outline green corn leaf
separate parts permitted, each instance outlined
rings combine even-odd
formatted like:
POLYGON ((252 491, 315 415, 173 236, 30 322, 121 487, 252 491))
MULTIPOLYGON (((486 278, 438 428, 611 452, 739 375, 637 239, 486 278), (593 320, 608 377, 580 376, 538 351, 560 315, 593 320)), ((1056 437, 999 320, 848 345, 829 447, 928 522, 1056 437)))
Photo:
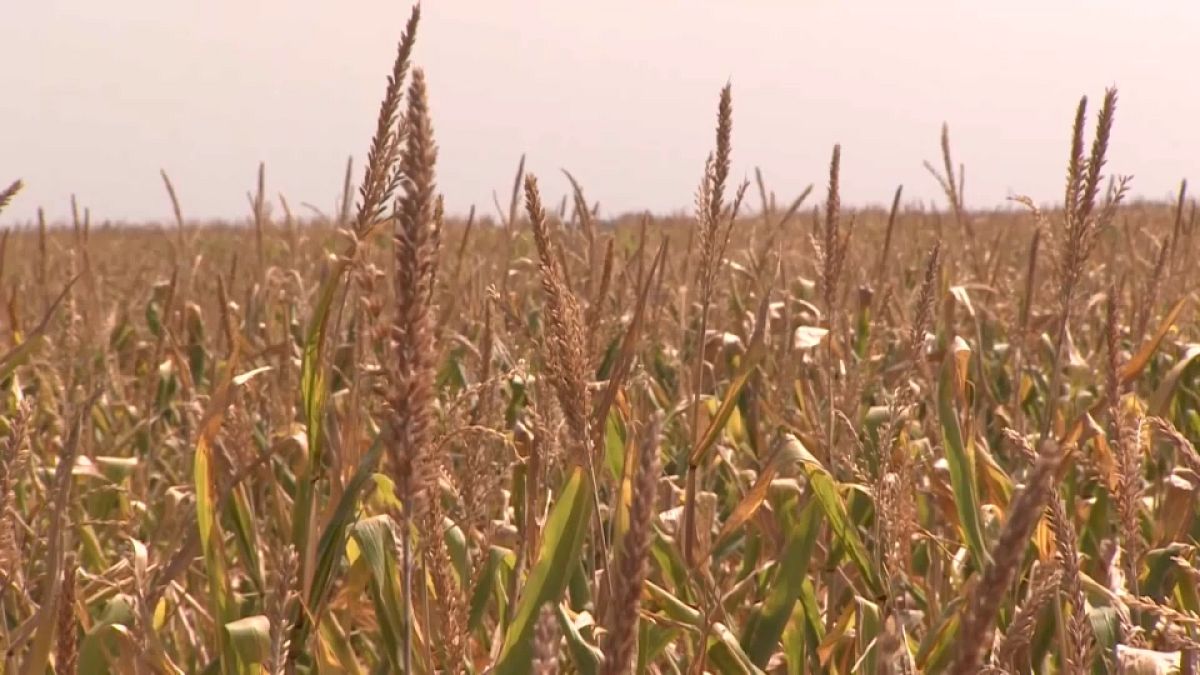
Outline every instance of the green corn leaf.
POLYGON ((961 595, 948 603, 943 609, 942 614, 921 642, 915 658, 917 667, 924 672, 941 672, 952 658, 965 602, 965 598, 961 595))
POLYGON ((265 615, 256 615, 236 620, 225 624, 223 628, 234 650, 243 664, 260 664, 266 662, 270 655, 271 648, 270 621, 265 615))
POLYGON ((794 451, 800 458, 802 468, 809 481, 810 486, 839 543, 845 547, 847 555, 858 569, 865 584, 874 597, 880 597, 883 593, 882 585, 856 527, 849 515, 844 501, 839 492, 837 483, 829 472, 823 466, 803 445, 798 438, 789 435, 787 442, 796 446, 794 451))
POLYGON ((689 461, 693 467, 699 465, 706 452, 716 443, 737 406, 741 393, 754 371, 765 357, 768 352, 762 342, 755 342, 742 357, 738 370, 725 392, 711 421, 704 434, 690 452, 689 461))
POLYGON ((402 654, 405 638, 403 599, 400 589, 400 572, 395 553, 396 547, 391 518, 384 514, 358 521, 350 530, 371 573, 370 590, 381 635, 386 651, 387 660, 394 672, 402 672, 402 654))
MULTIPOLYGON (((228 586, 227 566, 219 518, 213 463, 212 441, 220 427, 223 418, 230 382, 227 375, 230 369, 226 368, 225 380, 212 402, 207 418, 198 437, 194 458, 194 481, 196 497, 196 515, 200 543, 206 569, 212 615, 219 622, 218 627, 235 619, 232 595, 228 586)), ((238 671, 238 659, 225 631, 219 629, 215 631, 217 637, 220 671, 228 675, 238 671)))
POLYGON ((261 572, 260 555, 261 547, 258 540, 258 530, 254 525, 256 519, 247 489, 244 483, 235 488, 231 499, 232 513, 231 525, 237 547, 240 554, 245 562, 245 567, 249 577, 256 590, 261 593, 265 587, 261 572))
POLYGON ((474 631, 480 627, 487 605, 488 600, 497 592, 503 592, 505 585, 501 577, 504 573, 503 568, 509 571, 515 566, 516 556, 513 551, 493 545, 489 552, 487 561, 476 585, 473 590, 470 603, 468 626, 469 630, 474 631))
POLYGON ((701 612, 693 608, 666 589, 648 580, 645 584, 645 588, 651 598, 660 605, 661 609, 674 621, 699 628, 702 624, 703 616, 701 612))
POLYGON ((80 645, 78 666, 80 675, 107 675, 115 671, 111 668, 107 657, 108 653, 117 654, 117 637, 114 632, 115 627, 133 625, 135 620, 133 611, 134 599, 130 596, 121 594, 114 597, 107 602, 100 617, 85 635, 80 645))
POLYGON ((314 501, 317 476, 321 464, 323 436, 322 426, 329 390, 329 383, 323 359, 328 324, 334 299, 338 291, 345 267, 344 263, 338 263, 322 285, 306 337, 301 358, 300 380, 302 407, 306 431, 308 454, 301 473, 297 478, 297 487, 293 505, 292 538, 301 562, 301 578, 306 579, 311 576, 305 562, 311 559, 309 533, 313 516, 316 510, 314 501))
POLYGON ((965 368, 965 364, 960 365, 955 352, 949 352, 943 362, 938 389, 938 408, 944 447, 949 468, 952 488, 963 537, 977 565, 981 567, 990 560, 980 516, 980 502, 978 494, 973 443, 970 439, 964 439, 959 422, 956 395, 959 377, 965 377, 965 372, 959 373, 960 367, 965 368))
POLYGON ((649 672, 648 668, 650 664, 655 662, 666 648, 680 637, 680 631, 676 629, 660 627, 649 621, 642 621, 640 625, 637 671, 638 675, 644 675, 649 672))
POLYGON ((880 635, 882 627, 882 618, 880 608, 877 604, 866 599, 860 597, 856 598, 857 612, 856 627, 859 661, 853 671, 857 672, 872 673, 878 672, 878 654, 877 641, 880 635))
POLYGON ((722 623, 714 622, 710 627, 712 635, 708 642, 708 656, 712 665, 716 666, 718 672, 736 675, 765 675, 764 671, 756 666, 742 648, 736 637, 730 629, 722 623))
POLYGON ((570 473, 545 525, 536 561, 521 591, 512 623, 507 628, 504 641, 495 671, 496 675, 514 675, 531 671, 533 629, 541 606, 560 597, 565 590, 570 572, 577 564, 591 517, 592 496, 582 467, 575 467, 570 473))
POLYGON ((1178 362, 1167 373, 1159 384, 1150 402, 1149 414, 1162 417, 1166 415, 1182 380, 1190 373, 1194 379, 1194 365, 1200 361, 1200 345, 1193 345, 1178 362))
POLYGON ((750 616, 742 644, 753 663, 760 667, 765 667, 784 633, 808 575, 809 561, 819 533, 823 512, 816 501, 812 500, 807 503, 797 516, 785 515, 787 538, 765 600, 750 616))
POLYGON ((560 629, 567 642, 568 652, 572 663, 581 675, 595 675, 599 672, 602 655, 596 647, 588 643, 571 619, 562 603, 559 603, 556 609, 556 615, 558 619, 560 629))
MULTIPOLYGON (((316 562, 312 571, 311 585, 308 597, 308 607, 321 608, 327 599, 327 594, 332 585, 337 560, 343 555, 347 528, 353 523, 361 494, 371 477, 383 451, 382 434, 376 434, 368 453, 364 456, 351 479, 345 486, 335 509, 321 534, 317 547, 316 562)), ((311 627, 306 613, 301 612, 293 626, 291 640, 292 645, 304 645, 311 627)))

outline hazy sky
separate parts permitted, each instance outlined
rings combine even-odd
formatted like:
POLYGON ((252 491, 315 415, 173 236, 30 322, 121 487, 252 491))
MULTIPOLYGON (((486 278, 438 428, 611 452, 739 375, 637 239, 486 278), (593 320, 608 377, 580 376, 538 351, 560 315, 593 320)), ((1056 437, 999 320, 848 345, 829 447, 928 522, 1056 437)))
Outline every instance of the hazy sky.
MULTIPOLYGON (((1110 158, 1113 171, 1134 174, 1135 194, 1164 198, 1189 174, 1200 181, 1200 93, 1195 84, 1200 2, 851 2, 652 0, 589 1, 426 1, 414 62, 427 70, 439 155, 438 179, 451 211, 462 212, 473 203, 491 213, 491 192, 505 194, 522 151, 553 202, 567 187, 558 169, 568 167, 607 213, 638 209, 671 210, 688 206, 712 140, 717 92, 730 79, 734 90, 734 177, 751 177, 759 165, 782 201, 810 182, 822 186, 832 144, 843 144, 843 195, 851 203, 886 202, 899 182, 913 199, 938 196, 921 161, 937 159, 940 124, 949 121, 955 159, 967 165, 967 204, 991 208, 1016 192, 1047 202, 1061 196, 1070 121, 1080 94, 1097 104, 1106 85, 1117 84, 1121 94, 1110 158)), ((258 161, 267 162, 269 191, 332 210, 347 156, 364 157, 377 108, 409 5, 406 1, 329 0, 15 0, 5 4, 0 30, 0 182, 24 177, 28 188, 0 219, 0 225, 27 220, 41 204, 55 220, 67 217, 71 192, 100 219, 168 219, 171 212, 157 172, 165 167, 175 181, 186 217, 244 218, 258 161)))

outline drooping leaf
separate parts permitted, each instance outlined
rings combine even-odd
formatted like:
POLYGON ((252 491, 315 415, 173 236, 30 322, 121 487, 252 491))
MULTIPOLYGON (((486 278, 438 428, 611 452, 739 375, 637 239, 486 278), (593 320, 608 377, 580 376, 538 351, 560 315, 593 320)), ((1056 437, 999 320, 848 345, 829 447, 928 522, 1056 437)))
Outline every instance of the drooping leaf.
POLYGON ((271 649, 271 628, 269 618, 264 615, 256 615, 236 620, 225 624, 223 628, 227 633, 233 648, 243 663, 248 664, 262 664, 269 658, 271 649))
POLYGON ((798 438, 791 436, 785 441, 796 446, 795 452, 801 459, 801 464, 813 493, 837 539, 845 548, 851 560, 859 571, 868 590, 875 596, 882 595, 882 585, 854 523, 850 518, 844 501, 838 491, 837 483, 820 461, 805 448, 798 438))
POLYGON ((699 464, 706 451, 716 443, 735 409, 741 393, 755 369, 766 355, 766 348, 760 343, 756 343, 744 354, 736 374, 726 390, 716 411, 704 434, 691 451, 689 455, 689 462, 694 466, 699 464))
POLYGON ((115 626, 131 626, 134 622, 134 598, 121 594, 114 597, 107 602, 99 618, 86 633, 80 645, 79 658, 79 675, 107 675, 118 671, 111 668, 106 654, 117 652, 117 636, 112 632, 115 626))
POLYGON ((401 575, 395 553, 396 547, 391 517, 381 515, 358 521, 350 530, 371 573, 370 589, 381 636, 386 649, 386 657, 394 672, 402 672, 402 652, 406 638, 404 620, 403 596, 400 591, 401 575))
POLYGON ((599 649, 587 642, 576 624, 571 618, 563 604, 559 603, 556 609, 556 613, 561 631, 566 640, 571 662, 582 675, 595 675, 599 672, 602 655, 599 649))
POLYGON ((793 333, 793 348, 800 351, 812 349, 819 346, 828 333, 828 329, 814 326, 798 326, 793 333))
POLYGON ((761 605, 754 610, 747 622, 746 635, 741 642, 754 665, 765 667, 783 635, 808 575, 809 561, 816 542, 822 520, 823 511, 816 500, 810 500, 795 517, 789 515, 784 517, 788 534, 767 596, 761 605))
POLYGON ((1192 367, 1200 361, 1200 345, 1192 345, 1181 359, 1166 374, 1155 391, 1150 401, 1149 410, 1150 415, 1164 417, 1186 372, 1193 372, 1192 367))

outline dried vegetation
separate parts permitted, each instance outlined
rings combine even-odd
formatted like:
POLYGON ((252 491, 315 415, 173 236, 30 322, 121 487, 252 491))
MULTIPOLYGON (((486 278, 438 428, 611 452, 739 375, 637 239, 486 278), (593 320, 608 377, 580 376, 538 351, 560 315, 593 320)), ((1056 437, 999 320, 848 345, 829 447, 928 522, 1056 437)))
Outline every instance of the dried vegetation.
MULTIPOLYGON (((823 204, 806 211, 809 188, 782 210, 764 182, 730 184, 736 129, 731 86, 720 91, 714 149, 703 167, 693 217, 602 220, 572 175, 554 184, 568 193, 558 210, 544 206, 547 183, 519 168, 509 208, 490 220, 447 221, 438 191, 433 82, 411 63, 419 24, 415 10, 397 52, 356 199, 350 169, 337 217, 307 221, 273 214, 261 167, 250 229, 189 224, 164 172, 175 220, 169 228, 100 228, 76 208, 73 228, 6 232, 0 244, 5 311, 0 376, 0 629, 5 673, 433 673, 855 673, 1195 672, 1200 635, 1197 487, 1200 483, 1200 351, 1188 306, 1195 293, 1195 207, 1181 184, 1177 204, 1124 204, 1128 179, 1108 176, 1104 160, 1117 109, 1116 91, 1104 94, 1090 140, 1086 99, 1073 117, 1064 203, 1052 210, 971 211, 943 129, 941 168, 927 165, 946 194, 945 210, 903 207, 898 187, 889 212, 843 210, 838 176, 863 160, 834 146, 823 204)), ((21 196, 19 180, 0 193, 0 208, 21 196)))

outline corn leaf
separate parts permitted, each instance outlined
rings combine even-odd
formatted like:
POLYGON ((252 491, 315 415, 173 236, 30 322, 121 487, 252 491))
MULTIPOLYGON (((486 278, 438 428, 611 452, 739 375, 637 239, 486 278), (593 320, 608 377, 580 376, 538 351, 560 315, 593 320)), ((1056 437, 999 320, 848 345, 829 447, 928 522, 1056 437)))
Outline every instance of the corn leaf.
MULTIPOLYGON (((368 453, 364 456, 351 479, 344 488, 334 511, 323 530, 317 546, 316 563, 313 567, 307 605, 312 608, 322 608, 332 585, 336 562, 343 553, 347 529, 353 523, 361 494, 371 477, 383 450, 381 434, 376 434, 368 453)), ((300 612, 294 623, 290 640, 293 646, 305 644, 312 627, 305 612, 300 612)))
POLYGON ((1192 346, 1179 361, 1167 373, 1157 387, 1150 401, 1149 414, 1160 417, 1165 416, 1179 386, 1185 374, 1193 372, 1192 368, 1200 359, 1200 346, 1192 346))
POLYGON ((256 615, 236 620, 225 624, 223 628, 233 648, 243 663, 248 664, 262 664, 269 658, 271 647, 271 631, 270 620, 264 615, 256 615))
POLYGON ((107 653, 117 654, 117 637, 113 631, 113 627, 134 625, 134 598, 122 594, 114 597, 107 602, 99 618, 86 633, 79 647, 79 675, 106 675, 115 671, 110 667, 107 653))
POLYGON ((545 524, 536 562, 521 591, 513 620, 507 628, 504 641, 495 671, 497 675, 528 673, 531 666, 533 629, 541 606, 560 597, 567 586, 568 575, 578 562, 591 514, 592 497, 582 466, 573 468, 545 524))
POLYGON ((836 538, 845 548, 850 559, 858 569, 869 591, 876 597, 882 594, 882 586, 865 547, 854 523, 850 518, 844 501, 838 491, 838 485, 831 475, 815 457, 802 444, 799 439, 792 436, 786 441, 795 446, 794 452, 800 457, 802 467, 809 481, 810 487, 831 527, 836 538))
POLYGON ((938 390, 938 409, 945 453, 948 464, 961 533, 977 564, 982 567, 990 558, 984 538, 980 512, 980 502, 978 494, 973 443, 970 439, 964 439, 960 426, 955 392, 959 390, 959 364, 952 355, 948 355, 943 362, 938 390))
POLYGON ((760 342, 755 342, 743 356, 737 372, 724 394, 713 418, 702 437, 692 449, 689 455, 689 461, 692 466, 698 466, 707 451, 716 443, 735 409, 742 391, 755 370, 766 355, 766 347, 760 342))
POLYGON ((753 663, 760 667, 765 667, 784 633, 808 575, 809 562, 819 533, 823 513, 817 501, 811 499, 795 517, 785 513, 784 519, 787 529, 787 538, 765 600, 752 613, 746 624, 746 632, 742 644, 753 663))
POLYGON ((856 621, 857 645, 859 660, 854 669, 855 672, 873 673, 878 671, 878 656, 877 641, 881 633, 882 623, 881 611, 879 605, 864 598, 857 597, 856 604, 858 614, 856 621))
POLYGON ((556 614, 561 632, 565 638, 571 661, 577 671, 583 675, 595 675, 599 672, 602 656, 598 649, 586 641, 579 629, 569 615, 564 605, 560 602, 556 608, 556 614))
POLYGON ((396 547, 391 518, 385 514, 358 521, 350 530, 371 573, 370 589, 381 636, 386 649, 386 656, 393 672, 402 672, 402 651, 404 643, 403 598, 399 590, 400 574, 395 554, 396 547))

